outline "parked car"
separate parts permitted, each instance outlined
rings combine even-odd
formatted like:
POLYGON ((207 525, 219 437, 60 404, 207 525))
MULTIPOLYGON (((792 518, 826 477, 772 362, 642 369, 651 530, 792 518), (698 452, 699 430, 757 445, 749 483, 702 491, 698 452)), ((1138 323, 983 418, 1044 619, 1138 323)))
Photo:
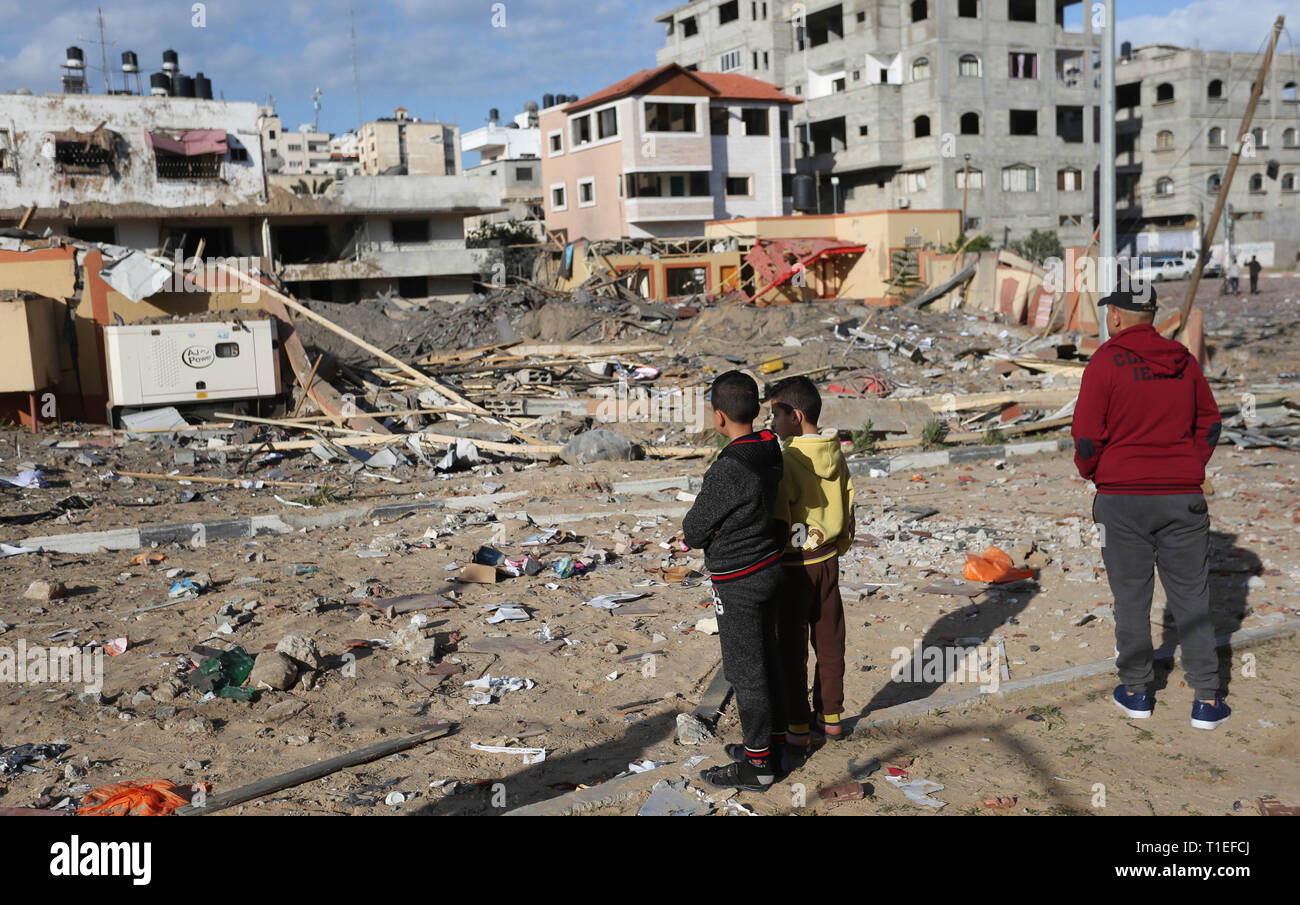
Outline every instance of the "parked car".
POLYGON ((1193 272, 1194 260, 1190 262, 1182 257, 1164 257, 1156 259, 1151 262, 1151 279, 1158 281, 1175 280, 1181 280, 1189 278, 1193 272))

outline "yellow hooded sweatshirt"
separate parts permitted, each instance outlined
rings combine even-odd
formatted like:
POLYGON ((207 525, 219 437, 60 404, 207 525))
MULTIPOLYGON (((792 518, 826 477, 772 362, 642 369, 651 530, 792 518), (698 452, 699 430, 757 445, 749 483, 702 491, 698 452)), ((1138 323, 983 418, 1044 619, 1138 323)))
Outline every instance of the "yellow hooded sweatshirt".
POLYGON ((771 518, 785 523, 790 528, 782 561, 790 563, 816 564, 847 551, 854 538, 855 522, 853 514, 854 491, 850 473, 836 436, 829 435, 798 435, 783 443, 783 474, 771 518))

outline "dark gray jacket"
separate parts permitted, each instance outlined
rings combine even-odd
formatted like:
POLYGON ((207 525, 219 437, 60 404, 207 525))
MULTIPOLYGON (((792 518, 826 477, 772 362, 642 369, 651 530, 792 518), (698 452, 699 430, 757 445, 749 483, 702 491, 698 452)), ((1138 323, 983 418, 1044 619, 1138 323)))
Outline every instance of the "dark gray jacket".
POLYGON ((736 439, 726 446, 704 476, 702 488, 683 522, 684 538, 691 547, 704 549, 706 566, 715 581, 738 577, 779 558, 784 545, 786 527, 771 520, 771 512, 782 473, 782 454, 778 438, 771 431, 764 430, 736 439))

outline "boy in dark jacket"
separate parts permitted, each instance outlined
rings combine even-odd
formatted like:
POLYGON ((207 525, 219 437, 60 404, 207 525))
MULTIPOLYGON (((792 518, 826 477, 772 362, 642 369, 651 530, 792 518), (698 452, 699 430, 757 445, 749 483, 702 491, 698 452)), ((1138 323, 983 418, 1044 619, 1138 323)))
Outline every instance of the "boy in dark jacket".
POLYGON ((711 389, 714 429, 730 441, 707 472, 697 498, 683 520, 684 539, 690 546, 704 549, 706 566, 710 572, 725 676, 734 689, 744 740, 743 746, 727 746, 735 762, 703 771, 703 781, 718 787, 763 791, 776 780, 781 752, 773 750, 773 739, 783 740, 787 728, 776 631, 776 599, 781 579, 780 559, 786 528, 770 518, 782 472, 782 455, 778 439, 770 430, 754 431, 753 422, 760 412, 756 381, 738 371, 729 371, 716 378, 711 389))

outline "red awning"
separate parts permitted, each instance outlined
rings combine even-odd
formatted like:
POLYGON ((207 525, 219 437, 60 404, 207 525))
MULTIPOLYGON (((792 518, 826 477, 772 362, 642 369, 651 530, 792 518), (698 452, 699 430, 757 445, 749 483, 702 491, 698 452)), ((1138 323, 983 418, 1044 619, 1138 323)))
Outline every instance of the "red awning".
POLYGON ((185 156, 194 156, 213 153, 224 155, 227 151, 227 133, 222 130, 189 130, 179 132, 173 137, 164 133, 147 132, 150 146, 155 149, 185 156))

